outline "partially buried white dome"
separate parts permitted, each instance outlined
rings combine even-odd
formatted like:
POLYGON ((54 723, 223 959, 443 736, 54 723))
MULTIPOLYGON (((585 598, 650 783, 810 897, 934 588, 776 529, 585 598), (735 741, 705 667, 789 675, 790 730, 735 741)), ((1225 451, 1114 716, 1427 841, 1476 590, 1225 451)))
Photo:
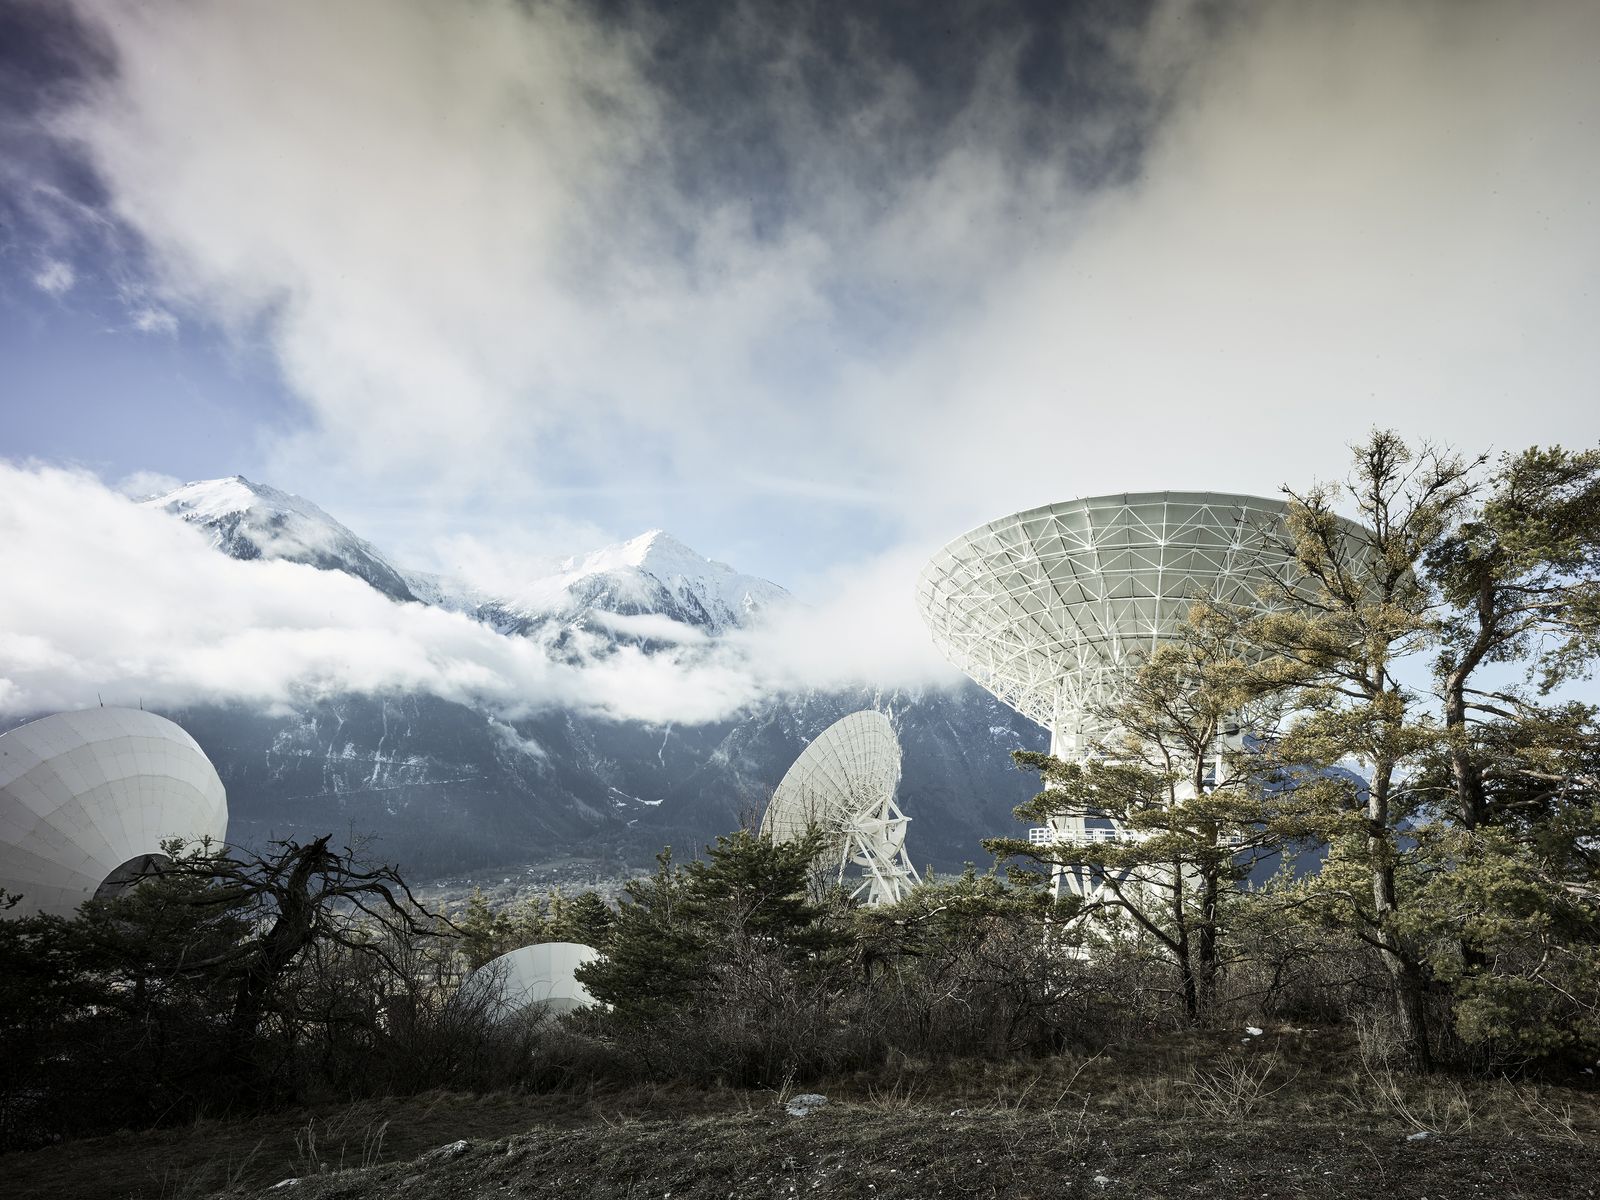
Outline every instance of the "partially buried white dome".
POLYGON ((595 1002, 575 976, 577 968, 599 957, 599 951, 586 945, 568 942, 548 942, 520 948, 488 962, 469 975, 462 988, 463 995, 474 998, 483 997, 489 1004, 496 1019, 507 1019, 536 1006, 546 1013, 556 1016, 595 1002))
POLYGON ((227 828, 226 792, 215 768, 191 736, 173 721, 139 710, 103 707, 52 715, 0 734, 0 888, 23 898, 3 915, 18 917, 42 913, 71 916, 82 902, 127 880, 171 838, 224 840, 227 828))

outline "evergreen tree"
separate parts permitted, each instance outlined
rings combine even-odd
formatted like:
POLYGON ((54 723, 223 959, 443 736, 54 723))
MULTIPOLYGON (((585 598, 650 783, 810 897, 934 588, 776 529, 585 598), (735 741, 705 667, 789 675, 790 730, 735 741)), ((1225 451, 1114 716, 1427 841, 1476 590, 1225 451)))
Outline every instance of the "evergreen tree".
POLYGON ((615 913, 597 892, 586 891, 573 898, 566 907, 560 932, 564 939, 587 945, 603 951, 608 947, 611 929, 615 921, 615 913))
POLYGON ((1227 906, 1270 838, 1263 824, 1259 774, 1236 734, 1247 707, 1266 711, 1248 673, 1224 635, 1228 625, 1197 611, 1176 643, 1160 648, 1128 678, 1120 702, 1097 714, 1105 727, 1096 759, 1071 764, 1037 752, 1015 752, 1019 766, 1038 771, 1046 787, 1016 812, 1020 819, 1039 824, 1066 814, 1088 814, 1113 819, 1117 836, 1080 844, 1053 842, 1037 845, 1016 839, 988 839, 984 844, 991 852, 1088 874, 1100 884, 1105 898, 1083 910, 1090 917, 1110 912, 1123 924, 1154 939, 1178 970, 1185 1013, 1199 1019, 1215 992, 1227 906))
POLYGON ((706 968, 704 941, 681 909, 686 884, 682 869, 673 863, 669 846, 657 856, 657 871, 649 879, 629 881, 625 890, 626 899, 617 912, 610 928, 606 955, 577 969, 577 978, 597 1001, 609 1006, 614 1017, 627 1024, 646 1024, 689 1005, 706 968))
POLYGON ((784 967, 803 971, 843 945, 847 936, 827 923, 825 910, 807 896, 810 869, 821 843, 818 833, 790 843, 775 843, 743 830, 731 836, 720 836, 706 858, 681 869, 672 863, 669 849, 658 856, 658 870, 651 879, 629 883, 625 901, 613 918, 605 957, 580 969, 578 979, 624 1021, 650 1022, 695 1003, 710 1003, 729 975, 759 957, 774 956, 784 967))
POLYGON ((454 921, 460 937, 460 945, 469 973, 516 947, 509 945, 513 938, 512 922, 507 914, 493 908, 480 889, 475 887, 464 911, 454 921))
POLYGON ((822 835, 814 830, 805 838, 776 843, 742 829, 731 836, 719 835, 707 858, 688 865, 682 914, 714 941, 745 942, 768 947, 793 966, 840 945, 840 934, 825 922, 826 909, 809 896, 811 870, 822 849, 822 835))
POLYGON ((1514 1057, 1570 1051, 1591 1055, 1600 1043, 1596 1017, 1600 988, 1594 838, 1597 829, 1596 712, 1588 705, 1551 699, 1556 688, 1589 672, 1600 646, 1600 453, 1536 447, 1500 459, 1482 503, 1431 549, 1425 565, 1442 601, 1434 672, 1445 735, 1424 774, 1442 798, 1419 840, 1425 867, 1419 928, 1433 939, 1432 974, 1452 989, 1457 1032, 1467 1042, 1501 1047, 1514 1057))
POLYGON ((1495 804, 1493 775, 1521 774, 1545 784, 1557 781, 1534 765, 1545 746, 1559 752, 1588 717, 1578 709, 1541 708, 1514 676, 1543 696, 1573 677, 1586 674, 1600 650, 1600 449, 1580 453, 1536 447, 1502 458, 1484 504, 1429 550, 1426 566, 1447 607, 1441 622, 1435 671, 1448 738, 1446 754, 1455 804, 1454 820, 1469 830, 1496 822, 1507 810, 1495 804), (1482 684, 1480 677, 1495 669, 1514 678, 1482 684))
POLYGON ((1471 510, 1478 461, 1427 446, 1415 453, 1392 432, 1378 431, 1355 449, 1355 466, 1344 487, 1322 484, 1302 493, 1288 489, 1288 547, 1300 568, 1297 579, 1283 583, 1281 610, 1240 621, 1233 633, 1267 659, 1257 673, 1263 687, 1291 687, 1298 718, 1273 748, 1285 770, 1324 769, 1274 794, 1278 827, 1330 844, 1328 862, 1308 887, 1325 914, 1374 948, 1390 978, 1401 1045, 1408 1060, 1425 1068, 1432 1060, 1425 999, 1429 982, 1427 957, 1402 909, 1407 898, 1399 884, 1417 858, 1408 833, 1428 801, 1419 779, 1421 763, 1442 737, 1422 695, 1405 675, 1406 662, 1428 651, 1439 628, 1435 599, 1421 570, 1425 558, 1471 510), (1336 503, 1346 494, 1358 511, 1366 533, 1358 535, 1337 516, 1336 503), (1330 770, 1347 760, 1358 760, 1367 776, 1364 784, 1330 770))

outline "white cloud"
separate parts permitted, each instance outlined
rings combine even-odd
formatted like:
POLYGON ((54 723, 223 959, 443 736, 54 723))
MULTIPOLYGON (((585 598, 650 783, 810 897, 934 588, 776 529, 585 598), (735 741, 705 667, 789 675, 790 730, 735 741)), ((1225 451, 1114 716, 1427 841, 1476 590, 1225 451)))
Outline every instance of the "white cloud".
MULTIPOLYGON (((634 485, 669 488, 729 477, 789 481, 842 497, 878 494, 895 455, 869 440, 835 452, 862 399, 835 387, 841 365, 878 352, 852 309, 897 328, 926 311, 966 304, 972 275, 1017 252, 1035 230, 1018 221, 1032 208, 1055 220, 1054 166, 1020 179, 1006 166, 1015 134, 997 82, 961 124, 958 144, 918 156, 903 173, 887 169, 794 96, 772 148, 799 184, 782 221, 766 220, 746 194, 721 190, 677 154, 687 126, 714 118, 672 106, 644 71, 645 43, 566 5, 474 0, 444 7, 424 0, 355 0, 334 8, 308 0, 259 5, 81 0, 119 52, 118 73, 57 124, 82 144, 108 183, 114 211, 148 241, 167 305, 269 332, 287 382, 306 399, 315 424, 280 447, 280 462, 432 480, 442 474, 469 491, 489 472, 547 488, 634 485)), ((882 85, 851 114, 851 127, 886 137, 910 136, 918 108, 914 87, 885 65, 882 85)))
POLYGON ((597 610, 590 614, 590 622, 613 633, 632 638, 647 639, 668 644, 701 644, 708 641, 708 635, 702 630, 662 614, 650 613, 628 614, 597 610))
POLYGON ((164 473, 146 470, 133 472, 114 483, 114 490, 120 494, 134 500, 141 500, 167 494, 182 486, 184 481, 164 473))
POLYGON ((916 607, 915 582, 933 547, 905 547, 861 561, 842 565, 804 584, 804 593, 815 601, 778 611, 769 625, 731 634, 731 640, 750 661, 759 664, 766 687, 779 691, 843 688, 866 683, 887 687, 948 686, 959 678, 937 653, 916 607))
POLYGON ((821 633, 836 633, 851 621, 870 626, 873 582, 838 592, 835 605, 747 639, 715 644, 664 618, 612 617, 615 624, 677 646, 648 655, 628 646, 612 651, 595 637, 570 636, 557 658, 537 639, 504 636, 459 614, 417 604, 395 604, 353 577, 279 560, 236 561, 212 549, 200 531, 165 513, 136 505, 83 472, 0 463, 0 541, 6 546, 7 568, 0 586, 0 711, 20 715, 96 703, 145 703, 157 707, 226 702, 272 707, 339 693, 425 693, 482 707, 504 719, 551 707, 622 719, 690 724, 726 718, 783 690, 873 679, 886 661, 867 635, 803 648, 821 633))
MULTIPOLYGON (((1342 472, 1344 444, 1378 423, 1479 447, 1599 439, 1600 232, 1590 200, 1600 189, 1599 7, 1584 3, 1241 5, 1219 26, 1197 5, 1170 3, 1104 67, 1145 85, 1121 94, 1129 112, 1095 112, 1025 136, 1029 110, 1008 44, 975 45, 980 79, 964 109, 930 134, 924 85, 867 47, 838 67, 844 108, 822 112, 796 75, 817 68, 820 49, 751 19, 738 26, 759 45, 713 48, 730 62, 766 64, 750 104, 779 114, 762 141, 771 176, 721 182, 698 157, 739 114, 687 109, 647 72, 648 35, 598 23, 566 3, 289 0, 245 7, 210 0, 79 0, 118 51, 118 74, 61 121, 101 170, 116 212, 149 243, 163 309, 264 329, 313 423, 278 447, 279 482, 402 478, 413 510, 346 515, 380 539, 460 503, 533 525, 528 555, 580 549, 671 517, 582 511, 624 491, 692 515, 711 504, 736 545, 766 538, 773 512, 844 560, 871 546, 930 545, 1002 512, 1076 495, 1174 486, 1256 491, 1342 472), (1073 155, 1122 140, 1136 147, 1136 171, 1090 187, 1070 185, 1073 155), (578 538, 572 514, 625 526, 578 538), (864 519, 811 522, 821 507, 864 519)), ((480 579, 519 571, 433 527, 421 537, 480 579)), ((897 578, 909 592, 916 556, 893 549, 870 574, 897 578)), ((912 660, 914 636, 863 644, 870 661, 912 660)), ((507 533, 480 524, 472 536, 498 547, 507 533)))
POLYGON ((427 569, 466 584, 470 589, 488 596, 506 597, 522 594, 531 582, 557 573, 563 560, 616 540, 612 534, 586 522, 566 522, 541 514, 540 518, 526 526, 506 526, 494 530, 493 541, 457 529, 421 539, 420 556, 427 569))
POLYGON ((54 297, 60 297, 70 290, 76 284, 76 274, 72 266, 63 260, 47 259, 33 277, 33 284, 42 291, 54 297))
POLYGON ((863 380, 861 390, 936 397, 907 435, 906 457, 941 481, 973 474, 984 482, 969 520, 1065 495, 1200 485, 1252 492, 1343 471, 1342 447, 1375 423, 1478 447, 1600 439, 1600 345, 1589 333, 1600 319, 1600 231, 1589 199, 1600 184, 1600 83, 1590 51, 1600 37, 1600 7, 1581 5, 1350 4, 1264 6, 1192 67, 1133 184, 1093 197, 1068 236, 1001 281, 976 319, 948 342, 863 380), (1007 479, 1008 463, 1036 465, 1007 479))
POLYGON ((178 320, 171 312, 159 307, 148 306, 137 308, 130 313, 133 328, 138 332, 170 336, 176 334, 178 327, 178 320))

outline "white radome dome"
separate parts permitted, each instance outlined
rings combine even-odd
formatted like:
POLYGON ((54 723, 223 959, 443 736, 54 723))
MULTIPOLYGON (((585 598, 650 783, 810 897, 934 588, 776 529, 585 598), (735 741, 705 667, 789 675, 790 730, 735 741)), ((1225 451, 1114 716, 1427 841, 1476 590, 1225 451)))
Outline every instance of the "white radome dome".
POLYGON ((80 904, 132 873, 170 838, 224 840, 227 828, 226 792, 214 766, 191 736, 171 720, 140 710, 101 707, 51 715, 0 734, 0 888, 23 899, 0 915, 19 917, 45 913, 71 917, 80 904))
POLYGON ((498 1020, 506 1020, 535 1007, 550 1015, 560 1015, 594 1003, 592 996, 574 976, 577 968, 600 957, 599 952, 590 946, 568 942, 547 942, 519 948, 490 961, 469 975, 462 987, 462 994, 473 998, 484 997, 492 1007, 492 1015, 498 1020))

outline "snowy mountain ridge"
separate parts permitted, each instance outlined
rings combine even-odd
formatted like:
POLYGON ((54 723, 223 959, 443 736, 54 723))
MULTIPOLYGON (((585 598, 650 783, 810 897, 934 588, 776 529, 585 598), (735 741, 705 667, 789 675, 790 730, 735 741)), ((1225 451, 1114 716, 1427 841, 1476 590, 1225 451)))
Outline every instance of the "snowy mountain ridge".
POLYGON ((552 625, 595 622, 614 633, 648 638, 658 626, 629 624, 633 618, 662 617, 713 636, 749 624, 792 598, 785 588, 703 556, 659 528, 629 540, 568 558, 507 596, 494 596, 458 578, 401 568, 310 500, 237 476, 189 483, 173 491, 141 502, 208 530, 215 547, 238 559, 283 559, 352 574, 396 601, 414 601, 468 614, 506 633, 532 633, 552 625))
POLYGON ((416 599, 399 572, 373 547, 312 502, 236 474, 226 478, 192 482, 170 492, 140 501, 144 506, 159 509, 207 531, 214 546, 237 560, 280 559, 349 573, 396 601, 416 599))
MULTIPOLYGON (((1032 792, 1028 777, 1012 768, 1008 750, 1045 746, 1039 730, 971 684, 953 691, 886 692, 866 686, 777 696, 717 723, 656 725, 551 709, 511 718, 427 694, 342 694, 300 701, 287 713, 234 704, 193 706, 172 714, 212 756, 229 792, 231 838, 253 847, 284 836, 315 837, 335 828, 381 840, 382 852, 422 876, 492 866, 563 861, 573 854, 610 872, 649 866, 663 844, 697 847, 733 827, 769 794, 807 743, 846 714, 870 707, 891 713, 904 749, 901 803, 916 819, 913 854, 953 871, 973 856, 980 838, 1011 827, 1011 810, 1032 792)), ((221 552, 243 559, 282 558, 360 577, 395 601, 452 609, 507 635, 539 638, 552 654, 587 660, 630 645, 648 651, 714 638, 792 600, 783 588, 706 558, 660 530, 529 571, 534 577, 496 597, 454 578, 405 570, 310 501, 238 476, 190 484, 143 503, 201 528, 221 552)))

